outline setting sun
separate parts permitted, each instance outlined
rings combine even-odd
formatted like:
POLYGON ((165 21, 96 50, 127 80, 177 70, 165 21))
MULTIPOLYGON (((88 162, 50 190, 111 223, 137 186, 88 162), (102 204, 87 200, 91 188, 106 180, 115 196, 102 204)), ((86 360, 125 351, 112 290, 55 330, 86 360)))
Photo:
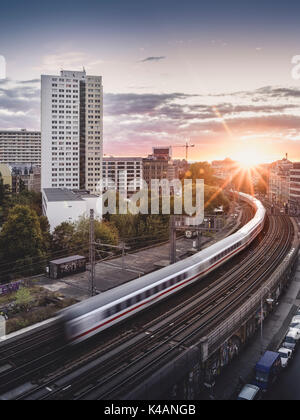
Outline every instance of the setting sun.
POLYGON ((255 148, 252 148, 248 147, 250 148, 245 148, 239 152, 232 154, 232 158, 237 161, 240 166, 245 169, 249 169, 254 167, 257 166, 262 163, 261 159, 261 155, 259 153, 255 148))

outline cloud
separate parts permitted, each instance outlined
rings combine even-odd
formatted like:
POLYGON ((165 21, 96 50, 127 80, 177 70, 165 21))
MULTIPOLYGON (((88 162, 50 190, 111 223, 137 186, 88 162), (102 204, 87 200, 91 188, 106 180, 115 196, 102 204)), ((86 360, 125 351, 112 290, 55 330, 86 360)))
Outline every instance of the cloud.
POLYGON ((300 98, 297 88, 283 88, 266 87, 253 91, 238 92, 216 95, 196 95, 182 93, 160 94, 105 94, 105 139, 105 149, 107 153, 129 155, 138 154, 145 155, 151 152, 151 147, 156 144, 169 145, 181 142, 185 138, 191 138, 194 143, 208 148, 213 145, 216 151, 231 141, 230 137, 224 127, 224 120, 230 130, 232 138, 239 139, 251 138, 279 142, 289 142, 298 140, 300 132, 300 120, 299 116, 300 98), (297 137, 291 130, 299 131, 297 137))
MULTIPOLYGON (((226 145, 230 138, 224 127, 224 121, 229 128, 232 136, 236 139, 247 138, 253 138, 288 144, 300 142, 300 89, 296 88, 274 87, 267 86, 260 89, 251 91, 227 93, 222 95, 210 95, 188 94, 181 92, 154 94, 144 93, 132 93, 116 94, 108 93, 104 95, 104 125, 105 153, 119 155, 139 155, 144 156, 150 153, 153 145, 163 145, 167 146, 177 143, 182 143, 183 139, 190 138, 196 145, 217 151, 226 145)), ((19 128, 40 129, 40 87, 36 79, 25 81, 17 81, 8 80, 0 84, 0 129, 15 129, 19 128)))
POLYGON ((0 129, 12 129, 25 128, 34 130, 39 129, 40 111, 40 90, 39 86, 32 86, 33 82, 34 81, 14 82, 8 79, 5 84, 0 85, 0 129))
POLYGON ((130 93, 126 94, 106 94, 105 96, 104 105, 105 109, 104 110, 107 115, 121 116, 124 115, 146 115, 144 114, 152 115, 162 106, 166 104, 171 103, 177 100, 184 100, 193 95, 189 95, 182 93, 160 94, 137 94, 130 93))
POLYGON ((164 56, 150 56, 152 57, 148 57, 140 61, 141 63, 152 62, 156 62, 164 60, 168 57, 164 56))
POLYGON ((18 81, 19 84, 24 85, 32 84, 36 84, 41 82, 41 79, 34 79, 30 80, 18 81))

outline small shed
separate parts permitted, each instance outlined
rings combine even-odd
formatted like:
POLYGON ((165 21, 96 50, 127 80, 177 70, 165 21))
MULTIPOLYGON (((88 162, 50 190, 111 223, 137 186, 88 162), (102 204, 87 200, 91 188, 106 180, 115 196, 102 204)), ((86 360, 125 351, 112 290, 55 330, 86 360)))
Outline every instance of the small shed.
POLYGON ((86 257, 76 255, 72 256, 66 258, 54 260, 49 263, 49 274, 51 279, 57 279, 69 276, 73 274, 84 272, 86 271, 86 266, 87 262, 86 257))

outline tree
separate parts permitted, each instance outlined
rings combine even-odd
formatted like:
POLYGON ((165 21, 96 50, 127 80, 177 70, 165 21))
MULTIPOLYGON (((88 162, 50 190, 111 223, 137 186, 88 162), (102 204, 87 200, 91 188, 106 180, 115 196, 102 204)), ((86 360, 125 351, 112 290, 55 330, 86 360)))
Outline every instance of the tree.
POLYGON ((50 225, 47 217, 45 216, 40 216, 39 219, 41 229, 43 238, 43 242, 44 250, 45 252, 49 252, 51 249, 52 241, 52 237, 50 231, 50 225))
POLYGON ((73 246, 73 242, 75 233, 75 225, 71 223, 65 222, 64 222, 55 228, 55 229, 52 236, 52 250, 54 254, 54 252, 65 251, 65 252, 70 251, 73 246))
POLYGON ((20 309, 28 311, 29 307, 30 309, 30 305, 33 301, 33 298, 29 290, 25 288, 20 288, 16 294, 16 298, 15 302, 16 304, 20 309))
MULTIPOLYGON (((75 224, 75 234, 73 240, 73 246, 79 250, 80 250, 81 254, 88 255, 89 245, 90 220, 86 218, 82 218, 75 224)), ((101 243, 114 245, 118 245, 119 239, 118 232, 114 225, 107 222, 102 222, 95 220, 94 225, 95 240, 101 243)))
MULTIPOLYGON (((2 228, 0 235, 0 252, 1 260, 11 264, 11 270, 15 270, 17 266, 18 273, 25 275, 38 273, 42 271, 44 266, 44 261, 45 255, 43 245, 43 237, 38 216, 37 216, 36 212, 27 206, 16 205, 10 212, 7 219, 2 228)), ((6 269, 4 275, 9 274, 7 268, 6 269)))
POLYGON ((157 241, 165 240, 168 238, 169 230, 169 215, 144 215, 140 214, 136 215, 129 214, 125 215, 111 215, 111 221, 116 227, 119 232, 121 238, 132 248, 136 248, 142 246, 150 245, 157 241))
POLYGON ((42 197, 41 193, 37 193, 33 191, 24 190, 18 194, 12 194, 8 195, 4 201, 3 206, 3 222, 5 222, 11 209, 18 205, 25 206, 29 207, 36 212, 38 216, 42 216, 43 213, 42 208, 42 197))
MULTIPOLYGON (((89 240, 90 220, 86 218, 82 218, 75 224, 65 222, 58 226, 56 228, 53 234, 52 241, 52 249, 56 256, 59 250, 61 255, 69 255, 80 254, 86 256, 89 254, 89 240)), ((119 240, 118 232, 116 228, 113 224, 106 222, 102 222, 95 220, 95 240, 105 244, 117 245, 119 240)))
POLYGON ((186 173, 185 178, 187 179, 191 179, 195 180, 199 179, 203 179, 205 184, 208 185, 216 185, 217 181, 214 175, 214 171, 211 165, 207 162, 198 162, 191 165, 189 171, 186 173))
POLYGON ((229 211, 230 205, 229 201, 226 197, 223 191, 218 188, 214 187, 205 186, 205 211, 208 213, 213 213, 214 209, 221 207, 222 205, 225 212, 229 211))
POLYGON ((9 192, 9 186, 4 184, 4 181, 1 172, 0 173, 0 206, 3 206, 8 198, 9 192))

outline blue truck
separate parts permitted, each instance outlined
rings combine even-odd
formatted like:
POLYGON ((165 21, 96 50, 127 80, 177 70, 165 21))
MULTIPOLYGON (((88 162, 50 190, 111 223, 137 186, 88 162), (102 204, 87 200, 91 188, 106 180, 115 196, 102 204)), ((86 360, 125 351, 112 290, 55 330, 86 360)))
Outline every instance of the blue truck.
POLYGON ((280 354, 276 352, 267 351, 256 365, 255 371, 256 375, 255 385, 262 389, 262 391, 267 391, 272 385, 276 380, 282 369, 281 362, 280 354))

